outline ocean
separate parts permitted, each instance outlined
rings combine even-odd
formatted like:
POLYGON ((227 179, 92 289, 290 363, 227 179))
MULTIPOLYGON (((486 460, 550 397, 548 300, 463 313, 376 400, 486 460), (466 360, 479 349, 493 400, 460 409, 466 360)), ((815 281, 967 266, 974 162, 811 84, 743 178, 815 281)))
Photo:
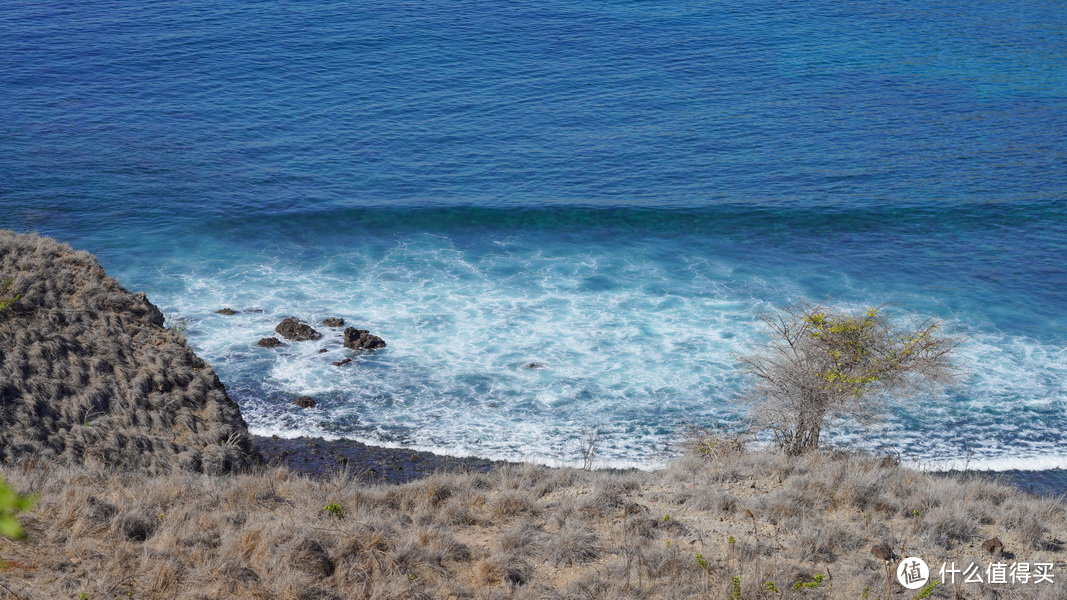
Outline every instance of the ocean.
POLYGON ((1058 2, 743 2, 494 0, 177 2, 7 0, 0 8, 0 227, 43 233, 92 252, 129 289, 146 293, 215 368, 256 434, 328 436, 463 455, 575 465, 590 431, 599 431, 598 465, 656 466, 669 458, 687 427, 737 427, 747 415, 737 358, 762 342, 757 315, 803 300, 853 306, 883 305, 900 319, 933 318, 966 339, 956 354, 962 377, 947 390, 903 398, 884 421, 871 427, 837 426, 827 433, 832 445, 893 453, 922 468, 1067 469, 1067 142, 1067 14, 1058 2), (338 334, 272 351, 255 346, 286 315, 314 322, 336 316, 385 338, 389 348, 341 367, 338 334), (314 410, 290 405, 299 394, 317 398, 314 410))

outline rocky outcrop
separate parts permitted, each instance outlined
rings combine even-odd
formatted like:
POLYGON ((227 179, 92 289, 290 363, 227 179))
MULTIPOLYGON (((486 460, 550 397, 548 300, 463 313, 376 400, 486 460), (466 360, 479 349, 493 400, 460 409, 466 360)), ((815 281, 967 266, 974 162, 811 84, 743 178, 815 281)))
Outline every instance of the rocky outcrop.
POLYGON ((898 556, 888 544, 882 543, 871 546, 870 550, 872 555, 886 563, 896 560, 898 556))
POLYGON ((999 537, 994 537, 983 542, 981 547, 988 553, 998 557, 1004 554, 1004 545, 999 537))
POLYGON ((329 327, 342 327, 346 324, 343 318, 327 318, 322 321, 322 325, 329 327))
POLYGON ((226 307, 216 311, 215 312, 222 315, 229 316, 239 314, 239 312, 231 308, 226 307))
POLYGON ((269 337, 265 338, 261 338, 257 343, 260 347, 269 348, 274 348, 279 347, 284 345, 280 340, 274 337, 269 337))
POLYGON ((355 350, 374 350, 386 347, 386 342, 381 338, 375 335, 371 334, 366 330, 357 329, 353 327, 349 327, 344 330, 344 338, 343 345, 347 348, 355 350))
POLYGON ((322 335, 309 325, 293 318, 286 318, 276 326, 275 331, 283 337, 292 341, 301 341, 316 340, 321 339, 322 335))
POLYGON ((312 408, 316 406, 316 402, 313 397, 307 396, 302 396, 297 398, 293 402, 293 404, 301 408, 312 408))
POLYGON ((131 294, 112 279, 89 253, 76 251, 51 239, 0 230, 0 280, 12 280, 11 291, 21 297, 0 313, 0 461, 28 459, 95 464, 161 473, 177 467, 196 472, 219 473, 245 469, 258 461, 242 415, 209 365, 195 355, 180 333, 164 329, 164 315, 142 294, 131 294))

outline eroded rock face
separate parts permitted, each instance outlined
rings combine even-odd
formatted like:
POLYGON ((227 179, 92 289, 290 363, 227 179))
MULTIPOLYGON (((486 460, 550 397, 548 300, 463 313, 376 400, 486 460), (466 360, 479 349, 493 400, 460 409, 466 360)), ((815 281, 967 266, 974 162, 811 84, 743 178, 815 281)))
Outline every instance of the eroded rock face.
POLYGON ((161 473, 177 468, 213 473, 241 470, 259 461, 241 414, 212 369, 193 353, 180 334, 164 329, 164 315, 142 294, 131 294, 106 274, 94 257, 48 238, 0 230, 0 280, 12 279, 11 291, 22 298, 0 314, 0 461, 30 457, 69 464, 86 463, 161 473))
POLYGON ((347 327, 344 332, 344 346, 351 349, 358 350, 373 350, 386 347, 386 342, 381 338, 375 335, 371 334, 366 330, 357 329, 353 327, 347 327))
POLYGON ((345 323, 343 318, 327 318, 322 321, 322 324, 328 327, 343 327, 345 323))
POLYGON ((317 340, 321 338, 321 334, 309 325, 293 318, 286 318, 276 326, 275 331, 283 337, 292 341, 300 341, 317 340))

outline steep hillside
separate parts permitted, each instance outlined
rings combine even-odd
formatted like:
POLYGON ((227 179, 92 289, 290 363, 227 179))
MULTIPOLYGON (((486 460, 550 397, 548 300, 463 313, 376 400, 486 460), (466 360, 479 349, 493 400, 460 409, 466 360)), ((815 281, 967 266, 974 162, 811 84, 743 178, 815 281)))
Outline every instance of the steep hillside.
POLYGON ((257 460, 244 421, 212 369, 195 355, 179 333, 165 329, 163 314, 142 294, 132 294, 121 287, 88 252, 80 252, 48 238, 0 230, 0 285, 0 300, 16 300, 0 311, 0 460, 7 462, 29 459, 114 466, 161 473, 176 468, 194 472, 221 473, 244 469, 257 460))

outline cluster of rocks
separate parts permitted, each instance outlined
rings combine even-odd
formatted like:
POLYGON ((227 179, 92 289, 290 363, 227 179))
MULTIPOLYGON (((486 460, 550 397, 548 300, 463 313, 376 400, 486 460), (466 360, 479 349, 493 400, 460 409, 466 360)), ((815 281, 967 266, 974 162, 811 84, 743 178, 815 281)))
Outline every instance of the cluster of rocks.
MULTIPOLYGON (((1006 551, 1004 544, 998 536, 985 540, 980 547, 995 558, 1014 558, 1014 554, 1006 551)), ((872 555, 881 560, 887 564, 894 561, 898 560, 900 557, 892 548, 889 544, 885 543, 873 545, 870 550, 872 555)))
MULTIPOLYGON (((318 340, 323 338, 322 334, 310 325, 295 318, 289 317, 284 319, 275 327, 275 331, 284 339, 297 342, 318 340)), ((346 327, 343 332, 343 346, 350 349, 359 351, 376 350, 386 347, 386 342, 380 337, 372 334, 368 331, 351 327, 346 327)), ((259 340, 257 345, 272 349, 286 344, 276 337, 267 337, 259 340)), ((346 324, 342 318, 327 318, 322 321, 323 325, 332 328, 340 328, 346 324)), ((216 311, 222 314, 238 314, 230 309, 224 309, 232 312, 216 311)), ((340 362, 346 365, 350 360, 340 362)))
MULTIPOLYGON (((288 341, 297 342, 320 340, 324 336, 309 324, 291 317, 286 317, 274 328, 277 334, 288 341)), ((342 343, 345 348, 361 352, 377 350, 386 347, 386 343, 381 337, 371 334, 368 330, 346 327, 342 333, 342 343)), ((261 348, 276 348, 287 344, 277 337, 265 337, 256 342, 261 348)), ((334 329, 345 327, 344 318, 327 318, 322 320, 321 325, 334 329)), ((307 396, 301 396, 293 401, 294 405, 303 408, 315 407, 315 400, 307 396)), ((337 361, 331 362, 333 366, 342 367, 354 361, 347 357, 337 361)), ((215 312, 224 315, 235 315, 241 312, 227 307, 215 312)), ((325 347, 318 351, 323 354, 328 351, 325 347)), ((260 310, 251 310, 246 312, 263 312, 260 310)))

